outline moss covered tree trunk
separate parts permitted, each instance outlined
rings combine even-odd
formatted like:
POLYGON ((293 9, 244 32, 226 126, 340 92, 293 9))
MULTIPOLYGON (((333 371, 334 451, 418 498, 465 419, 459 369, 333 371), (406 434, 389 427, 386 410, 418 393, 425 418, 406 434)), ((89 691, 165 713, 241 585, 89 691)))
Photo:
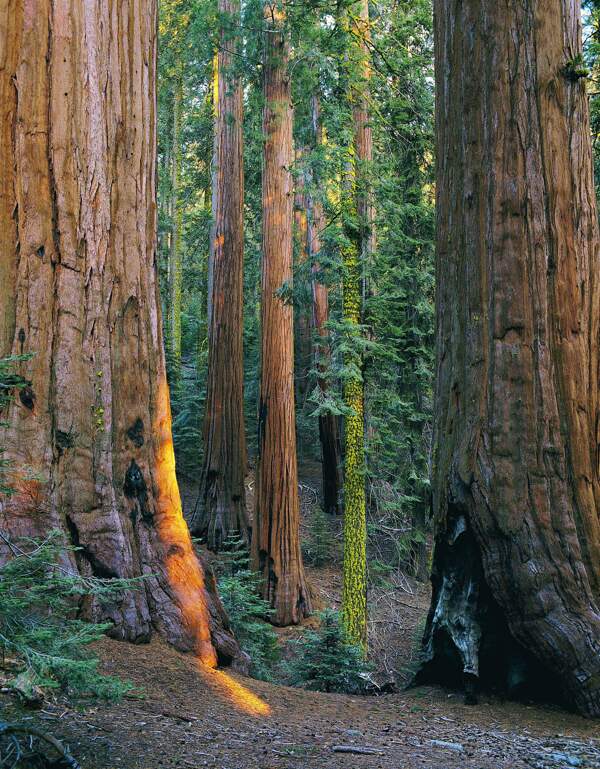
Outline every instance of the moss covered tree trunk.
MULTIPOLYGON (((351 334, 361 335, 364 263, 370 254, 371 206, 368 188, 368 165, 372 157, 372 139, 368 111, 369 56, 368 49, 369 19, 368 0, 361 0, 350 9, 349 38, 352 42, 348 57, 348 98, 352 110, 353 130, 353 144, 345 171, 345 193, 346 201, 345 222, 346 240, 343 250, 344 277, 343 290, 343 316, 351 334)), ((351 640, 366 647, 367 641, 366 508, 365 467, 364 390, 361 355, 355 344, 353 349, 345 355, 345 364, 349 371, 355 370, 355 374, 347 377, 344 383, 344 405, 352 411, 345 419, 344 509, 344 544, 342 614, 347 631, 351 640)))
POLYGON ((182 514, 175 470, 156 271, 155 131, 156 7, 154 0, 127 0, 112 6, 91 0, 6 0, 0 4, 0 219, 1 225, 0 354, 33 353, 33 357, 20 364, 20 373, 32 383, 4 416, 9 423, 0 436, 12 466, 15 495, 0 502, 0 527, 11 536, 43 536, 51 529, 61 529, 67 542, 80 548, 71 560, 72 567, 104 578, 146 576, 138 591, 125 591, 121 599, 106 606, 84 606, 86 616, 114 622, 114 636, 139 642, 149 638, 154 628, 181 648, 194 650, 204 662, 214 664, 216 657, 210 634, 211 620, 203 572, 195 556, 182 514))
MULTIPOLYGON (((323 281, 319 259, 321 248, 321 233, 325 227, 323 205, 316 192, 308 196, 308 247, 311 264, 312 312, 312 325, 314 344, 313 354, 315 367, 319 374, 318 386, 325 400, 329 386, 327 375, 331 352, 327 324, 329 320, 329 290, 323 281)), ((324 510, 330 514, 338 514, 341 510, 341 492, 343 483, 341 469, 341 442, 338 425, 338 415, 330 413, 319 415, 319 432, 322 460, 322 490, 324 510)), ((315 148, 319 148, 323 140, 318 95, 312 97, 312 119, 315 148)), ((312 179, 313 190, 318 184, 319 179, 312 179)))
POLYGON ((196 533, 205 538, 210 549, 218 550, 226 538, 236 535, 249 540, 249 524, 246 512, 244 477, 246 468, 246 449, 243 406, 243 205, 244 193, 242 133, 243 127, 242 87, 239 76, 235 70, 238 33, 234 32, 239 24, 240 7, 238 0, 220 0, 219 8, 221 23, 215 113, 213 227, 211 234, 210 273, 208 382, 204 435, 205 452, 201 480, 201 515, 194 527, 196 533))
POLYGON ((581 31, 578 4, 560 0, 497 3, 492 0, 473 0, 451 5, 439 0, 435 4, 437 108, 437 353, 433 498, 436 525, 432 603, 424 641, 426 662, 422 677, 466 676, 470 681, 562 694, 584 714, 600 716, 600 549, 598 439, 599 250, 585 81, 580 77, 581 31))
POLYGON ((259 453, 255 512, 252 541, 253 565, 261 575, 263 595, 274 609, 273 621, 281 626, 296 623, 310 612, 310 600, 303 570, 299 534, 299 506, 295 427, 293 339, 293 306, 290 295, 292 276, 293 245, 292 241, 293 189, 291 171, 293 160, 292 133, 292 114, 288 68, 289 48, 284 10, 280 5, 266 3, 264 11, 265 32, 264 93, 263 228, 261 327, 262 333, 259 417, 259 453))

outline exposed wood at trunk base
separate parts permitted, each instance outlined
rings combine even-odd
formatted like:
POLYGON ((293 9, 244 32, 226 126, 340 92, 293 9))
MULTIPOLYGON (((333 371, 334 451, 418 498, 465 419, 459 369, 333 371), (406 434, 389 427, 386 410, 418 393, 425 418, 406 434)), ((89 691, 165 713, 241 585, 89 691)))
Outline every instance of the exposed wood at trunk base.
POLYGON ((464 687, 466 704, 477 704, 478 692, 483 689, 494 691, 514 699, 537 699, 565 703, 565 697, 559 699, 552 675, 535 657, 515 640, 510 632, 504 615, 491 593, 484 576, 479 549, 465 513, 455 506, 449 513, 446 537, 440 539, 435 549, 432 573, 433 596, 423 641, 422 664, 411 685, 437 682, 456 688, 464 687))

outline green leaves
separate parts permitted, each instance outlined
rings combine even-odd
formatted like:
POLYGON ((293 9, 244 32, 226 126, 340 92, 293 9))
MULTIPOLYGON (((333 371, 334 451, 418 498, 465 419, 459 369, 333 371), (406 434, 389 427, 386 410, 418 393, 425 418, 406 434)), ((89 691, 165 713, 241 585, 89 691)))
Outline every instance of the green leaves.
POLYGON ((337 613, 331 610, 326 610, 320 614, 320 628, 315 631, 306 631, 302 638, 290 644, 294 654, 293 658, 286 666, 287 679, 291 685, 318 691, 331 692, 360 693, 365 691, 369 682, 370 666, 366 663, 362 648, 349 643, 337 613))
POLYGON ((279 659, 279 650, 277 642, 277 635, 267 620, 273 613, 268 603, 258 596, 259 576, 247 569, 241 569, 232 574, 221 577, 218 583, 221 599, 229 617, 233 631, 242 649, 250 656, 251 662, 250 674, 257 679, 271 680, 273 667, 279 659))
MULTIPOLYGON (((295 147, 303 149, 291 172, 305 183, 305 194, 324 207, 318 234, 319 250, 310 260, 297 259, 293 280, 278 287, 277 296, 304 317, 312 316, 312 280, 327 286, 329 296, 328 355, 314 361, 296 405, 299 445, 306 458, 319 457, 318 418, 329 413, 346 419, 354 415, 341 398, 343 386, 355 381, 364 383, 367 433, 366 460, 371 516, 388 521, 390 530, 411 528, 415 519, 424 517, 428 502, 428 462, 432 400, 434 315, 433 55, 431 0, 380 0, 370 3, 371 24, 368 120, 373 136, 374 160, 363 165, 356 183, 374 191, 376 252, 358 267, 363 315, 358 324, 343 321, 342 285, 350 276, 342 257, 364 225, 349 202, 345 171, 352 163, 352 106, 347 98, 348 86, 361 76, 352 52, 352 31, 340 21, 345 12, 353 13, 355 0, 343 0, 334 8, 317 0, 297 0, 286 7, 293 52, 290 74, 293 92, 295 147), (320 140, 316 141, 313 97, 319 95, 320 140), (322 379, 328 382, 325 395, 318 386, 322 379)), ((207 260, 209 251, 211 162, 213 148, 211 91, 212 61, 219 25, 241 38, 235 66, 244 87, 245 256, 244 289, 245 410, 250 457, 255 451, 260 348, 261 195, 263 142, 261 72, 264 31, 263 5, 256 0, 244 3, 241 25, 218 14, 215 0, 168 0, 161 30, 159 114, 159 215, 163 277, 173 212, 169 210, 174 66, 181 66, 183 79, 181 196, 183 210, 183 384, 172 393, 175 443, 179 468, 192 473, 200 461, 206 361, 197 351, 206 347, 207 260)), ((298 356, 298 378, 304 383, 307 363, 298 356)), ((394 537, 377 528, 372 539, 394 537)))
POLYGON ((100 674, 98 670, 98 660, 88 651, 89 644, 99 639, 111 627, 110 623, 90 624, 76 618, 77 607, 83 598, 91 598, 101 603, 118 600, 123 591, 134 589, 137 581, 116 579, 108 580, 82 576, 65 566, 68 554, 76 552, 76 548, 65 546, 60 532, 52 531, 44 541, 25 539, 16 543, 0 535, 13 556, 0 570, 0 653, 17 658, 21 664, 13 683, 21 691, 42 688, 62 688, 74 696, 92 695, 110 699, 118 698, 133 688, 125 682, 100 674))
POLYGON ((279 288, 274 291, 274 295, 281 300, 284 305, 293 306, 294 302, 294 292, 293 283, 290 281, 284 281, 279 288))

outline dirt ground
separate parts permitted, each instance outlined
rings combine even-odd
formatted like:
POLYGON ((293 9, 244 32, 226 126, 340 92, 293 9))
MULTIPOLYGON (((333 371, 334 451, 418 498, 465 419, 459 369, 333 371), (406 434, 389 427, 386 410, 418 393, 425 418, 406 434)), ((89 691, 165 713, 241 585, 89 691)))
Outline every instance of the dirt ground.
POLYGON ((180 654, 158 640, 138 647, 105 639, 96 646, 106 671, 128 678, 141 690, 139 697, 129 697, 118 704, 98 704, 78 711, 58 703, 46 705, 41 711, 16 713, 8 697, 3 699, 2 717, 19 717, 41 726, 66 742, 84 769, 151 769, 212 767, 222 769, 341 769, 346 767, 376 769, 453 769, 458 766, 473 769, 592 767, 600 767, 600 730, 597 724, 559 710, 486 699, 478 707, 465 706, 457 695, 430 687, 379 697, 360 697, 307 692, 243 678, 237 675, 200 669, 192 657, 180 654), (358 748, 373 750, 366 756, 337 752, 336 748, 358 748))
MULTIPOLYGON (((201 669, 192 656, 180 654, 157 639, 148 645, 135 646, 106 639, 95 645, 105 671, 133 682, 138 692, 117 704, 98 703, 77 709, 59 701, 45 704, 41 711, 22 710, 8 694, 0 693, 0 720, 17 720, 39 726, 65 742, 84 769, 179 769, 209 767, 216 769, 446 769, 562 768, 600 769, 600 725, 556 708, 508 702, 485 696, 477 707, 463 705, 461 695, 431 686, 393 694, 365 697, 315 693, 252 680, 230 672, 201 669), (340 752, 359 749, 366 753, 340 752)), ((371 592, 370 640, 383 669, 393 671, 400 683, 408 680, 428 604, 428 587, 400 578, 393 586, 371 592)), ((341 589, 340 568, 331 566, 307 570, 317 607, 338 606, 341 589)), ((315 490, 306 482, 301 495, 308 506, 315 490)), ((280 631, 285 640, 302 632, 294 628, 280 631)))

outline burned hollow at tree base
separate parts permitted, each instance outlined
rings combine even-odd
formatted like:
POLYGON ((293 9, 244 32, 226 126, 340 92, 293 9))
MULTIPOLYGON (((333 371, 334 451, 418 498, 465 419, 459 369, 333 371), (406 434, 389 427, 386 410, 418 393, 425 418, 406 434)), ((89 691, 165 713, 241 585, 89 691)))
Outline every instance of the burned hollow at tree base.
POLYGON ((430 683, 439 683, 454 689, 464 689, 466 704, 477 704, 480 693, 491 692, 510 699, 521 700, 535 700, 569 705, 568 700, 558 692, 548 669, 529 651, 515 640, 510 631, 505 617, 487 584, 483 570, 479 548, 465 514, 455 508, 448 516, 448 525, 443 537, 439 537, 435 548, 432 569, 432 602, 428 615, 422 647, 421 664, 412 682, 413 686, 430 683))

